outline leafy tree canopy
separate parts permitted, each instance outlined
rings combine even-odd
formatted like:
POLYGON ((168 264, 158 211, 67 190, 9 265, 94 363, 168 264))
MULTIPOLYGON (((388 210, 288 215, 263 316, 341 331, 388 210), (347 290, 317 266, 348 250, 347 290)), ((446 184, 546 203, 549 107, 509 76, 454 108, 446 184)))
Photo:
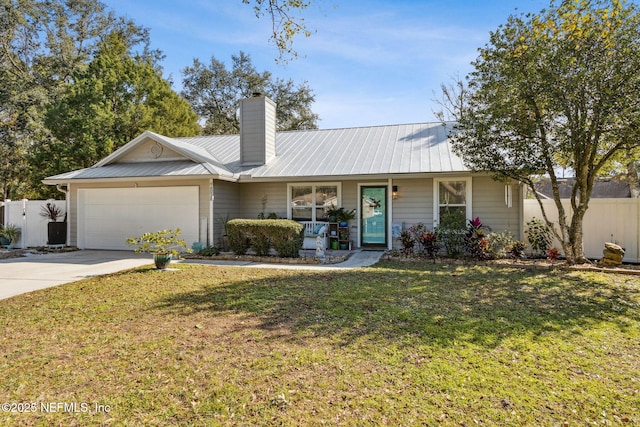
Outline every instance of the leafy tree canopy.
POLYGON ((300 12, 312 5, 310 1, 296 0, 242 0, 243 4, 252 5, 257 18, 261 18, 268 15, 271 20, 272 28, 271 41, 273 41, 277 48, 279 53, 279 57, 276 62, 282 61, 287 62, 289 58, 297 58, 297 52, 293 47, 293 41, 295 36, 299 34, 309 37, 311 33, 303 18, 296 16, 296 12, 300 12))
POLYGON ((619 0, 565 0, 553 3, 539 14, 512 16, 490 36, 490 43, 479 50, 479 57, 473 62, 474 70, 467 77, 467 83, 444 89, 444 98, 458 123, 452 137, 453 148, 473 171, 490 171, 499 179, 513 178, 532 185, 532 175, 545 174, 550 177, 560 218, 555 234, 562 243, 568 262, 580 262, 585 260, 582 250, 582 219, 587 208, 594 180, 619 152, 637 148, 640 143, 640 44, 640 18, 636 6, 619 0), (573 169, 576 178, 571 198, 572 212, 565 212, 559 198, 556 171, 562 167, 573 169))
POLYGON ((228 70, 225 64, 212 56, 209 65, 203 64, 199 59, 194 59, 193 65, 184 69, 183 90, 182 94, 190 103, 195 111, 205 123, 203 132, 208 135, 230 134, 239 133, 239 123, 237 112, 240 100, 251 96, 256 91, 268 96, 278 104, 277 113, 277 127, 279 131, 289 130, 316 129, 318 116, 311 111, 311 105, 315 99, 312 91, 306 83, 296 86, 293 81, 274 78, 269 71, 258 72, 251 62, 250 56, 240 51, 240 54, 232 56, 232 67, 228 70))
POLYGON ((73 169, 88 167, 122 146, 147 129, 168 136, 190 136, 198 133, 200 129, 197 123, 197 117, 188 103, 172 90, 168 82, 163 79, 160 71, 148 57, 132 55, 122 32, 111 32, 99 43, 96 54, 86 70, 75 73, 73 86, 47 111, 45 122, 54 137, 37 147, 34 162, 41 166, 37 169, 42 172, 34 175, 36 179, 73 169))

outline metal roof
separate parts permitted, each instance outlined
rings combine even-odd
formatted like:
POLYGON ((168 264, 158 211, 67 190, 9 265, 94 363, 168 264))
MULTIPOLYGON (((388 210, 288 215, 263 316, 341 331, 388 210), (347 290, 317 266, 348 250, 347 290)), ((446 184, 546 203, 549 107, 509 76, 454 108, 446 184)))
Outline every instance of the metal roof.
POLYGON ((183 161, 166 161, 135 163, 116 163, 98 167, 87 168, 69 172, 47 178, 46 180, 53 180, 62 181, 76 179, 96 179, 107 178, 168 176, 166 177, 192 175, 210 175, 210 171, 201 164, 187 160, 183 161))
POLYGON ((44 182, 51 183, 75 179, 93 179, 121 177, 207 175, 217 178, 235 180, 242 178, 263 179, 306 177, 335 177, 394 174, 464 172, 468 171, 459 157, 453 153, 447 137, 452 126, 439 123, 410 124, 338 129, 280 132, 276 134, 276 157, 263 166, 244 167, 240 166, 240 135, 171 138, 149 132, 144 133, 92 167, 47 178, 44 182), (146 138, 150 138, 168 146, 186 157, 185 161, 162 161, 139 163, 118 163, 118 160, 146 138))
POLYGON ((450 129, 441 124, 431 123, 325 130, 282 132, 277 135, 277 157, 267 164, 253 168, 250 172, 251 178, 267 178, 274 177, 368 175, 452 172, 467 171, 461 159, 452 152, 447 136, 450 129))

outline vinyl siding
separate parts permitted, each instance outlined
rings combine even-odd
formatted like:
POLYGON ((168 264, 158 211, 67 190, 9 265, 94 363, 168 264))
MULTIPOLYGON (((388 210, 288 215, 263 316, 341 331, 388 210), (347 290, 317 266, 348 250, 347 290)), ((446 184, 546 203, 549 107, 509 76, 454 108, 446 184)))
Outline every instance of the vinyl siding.
POLYGON ((214 224, 213 222, 214 232, 213 245, 220 247, 220 240, 224 232, 224 225, 227 219, 237 218, 241 216, 240 189, 240 184, 223 181, 214 181, 214 186, 213 190, 214 196, 214 224))
POLYGON ((404 223, 404 230, 418 223, 423 223, 429 230, 433 230, 433 179, 426 178, 420 179, 397 179, 393 180, 393 185, 398 185, 398 199, 392 200, 393 206, 393 223, 399 222, 404 223))
POLYGON ((269 183, 258 183, 242 185, 241 190, 241 214, 243 218, 256 219, 259 214, 263 213, 263 199, 266 199, 266 204, 264 208, 265 217, 271 213, 275 213, 281 218, 287 218, 287 183, 277 183, 271 182, 269 183))
POLYGON ((275 156, 275 137, 276 133, 275 104, 270 100, 264 97, 259 97, 242 100, 240 104, 241 118, 241 128, 240 132, 241 148, 241 163, 248 165, 264 165, 267 161, 275 156))
POLYGON ((341 197, 342 195, 342 205, 345 209, 350 210, 355 209, 357 210, 359 202, 358 187, 357 188, 358 181, 343 181, 341 186, 342 190, 341 197))
POLYGON ((161 151, 155 151, 156 142, 149 138, 148 140, 142 143, 133 150, 127 153, 118 159, 118 163, 145 162, 167 160, 187 160, 185 156, 167 147, 160 146, 162 147, 161 151))
POLYGON ((517 184, 513 184, 512 189, 512 207, 508 208, 505 203, 505 184, 492 179, 488 176, 477 176, 473 178, 473 190, 472 213, 474 218, 479 217, 483 224, 489 226, 493 232, 500 232, 508 230, 513 234, 516 239, 523 239, 520 232, 521 204, 521 186, 517 184))

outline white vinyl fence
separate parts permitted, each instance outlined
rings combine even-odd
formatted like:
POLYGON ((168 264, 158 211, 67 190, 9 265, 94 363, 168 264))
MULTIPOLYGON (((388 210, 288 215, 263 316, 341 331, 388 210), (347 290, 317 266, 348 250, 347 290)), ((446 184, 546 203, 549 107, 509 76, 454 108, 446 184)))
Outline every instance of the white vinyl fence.
MULTIPOLYGON (((41 215, 42 207, 49 203, 53 203, 61 209, 64 215, 66 212, 66 201, 52 200, 25 200, 4 201, 4 225, 13 224, 21 229, 20 238, 18 242, 14 245, 17 248, 22 248, 44 246, 47 244, 48 236, 47 225, 49 220, 41 215)), ((58 219, 60 222, 63 218, 58 219)))
MULTIPOLYGON (((615 199, 591 199, 583 223, 583 247, 585 255, 592 259, 601 259, 603 255, 604 242, 612 242, 618 244, 626 249, 624 262, 640 262, 640 198, 617 198, 615 199)), ((526 199, 524 203, 524 223, 526 232, 526 223, 534 217, 543 219, 537 200, 526 199)), ((558 215, 554 200, 542 200, 549 220, 557 224, 558 215)), ((569 220, 572 211, 570 201, 566 199, 563 203, 569 220)), ((561 251, 561 246, 557 240, 553 243, 561 251)))

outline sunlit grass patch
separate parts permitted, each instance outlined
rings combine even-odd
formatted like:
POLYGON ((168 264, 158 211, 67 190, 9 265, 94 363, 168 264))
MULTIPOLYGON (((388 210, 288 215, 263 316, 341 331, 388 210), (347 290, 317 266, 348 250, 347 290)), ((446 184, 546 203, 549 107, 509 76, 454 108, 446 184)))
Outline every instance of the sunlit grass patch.
POLYGON ((637 411, 640 385, 640 281, 634 277, 560 271, 529 271, 499 267, 448 266, 419 263, 382 262, 375 267, 351 271, 312 272, 178 265, 178 271, 162 272, 144 268, 79 282, 0 301, 2 367, 1 400, 8 402, 83 402, 107 406, 110 411, 0 413, 0 422, 27 425, 292 425, 543 425, 630 424, 640 422, 637 411))

